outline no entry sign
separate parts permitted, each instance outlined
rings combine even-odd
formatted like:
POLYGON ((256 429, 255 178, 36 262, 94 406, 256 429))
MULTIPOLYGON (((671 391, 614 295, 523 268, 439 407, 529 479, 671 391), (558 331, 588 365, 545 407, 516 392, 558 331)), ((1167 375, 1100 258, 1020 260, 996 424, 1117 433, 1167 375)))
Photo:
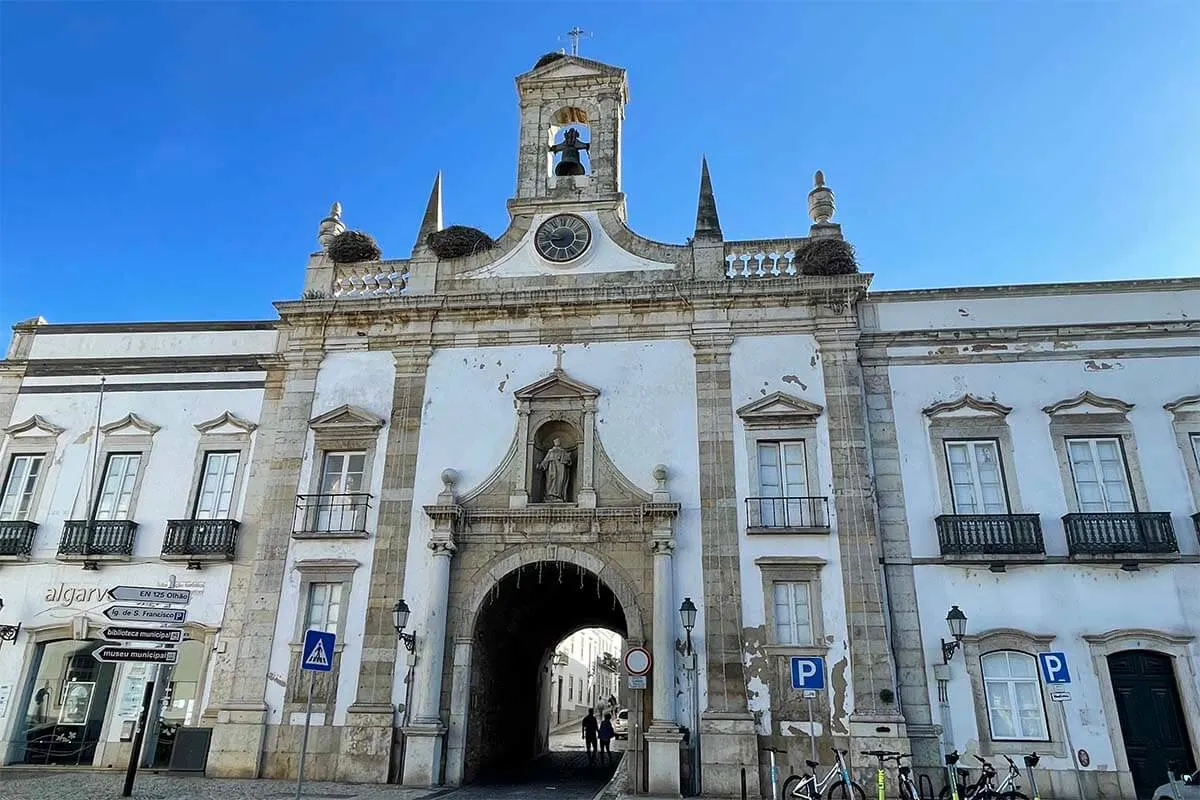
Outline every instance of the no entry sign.
POLYGON ((648 674, 651 669, 653 661, 650 652, 646 649, 642 647, 633 647, 626 651, 624 658, 624 664, 628 673, 634 676, 639 676, 648 674))

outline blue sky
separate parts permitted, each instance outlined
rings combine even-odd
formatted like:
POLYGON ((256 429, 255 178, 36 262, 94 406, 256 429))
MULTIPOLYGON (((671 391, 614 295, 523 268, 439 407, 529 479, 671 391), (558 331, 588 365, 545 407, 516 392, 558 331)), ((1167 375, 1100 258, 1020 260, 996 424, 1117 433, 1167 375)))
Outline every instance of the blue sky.
POLYGON ((632 227, 653 239, 681 242, 692 233, 700 156, 708 153, 725 236, 747 238, 802 234, 808 225, 804 198, 819 167, 838 196, 839 218, 877 289, 1195 275, 1200 268, 1200 2, 1128 3, 1003 2, 694 4, 310 3, 3 3, 0 12, 0 326, 39 314, 53 322, 273 318, 272 301, 298 297, 318 223, 334 199, 344 203, 346 223, 375 235, 388 258, 408 256, 434 173, 444 171, 446 221, 503 232, 515 174, 517 107, 513 81, 575 23, 594 33, 581 54, 628 68, 631 89, 625 127, 624 178, 632 227))

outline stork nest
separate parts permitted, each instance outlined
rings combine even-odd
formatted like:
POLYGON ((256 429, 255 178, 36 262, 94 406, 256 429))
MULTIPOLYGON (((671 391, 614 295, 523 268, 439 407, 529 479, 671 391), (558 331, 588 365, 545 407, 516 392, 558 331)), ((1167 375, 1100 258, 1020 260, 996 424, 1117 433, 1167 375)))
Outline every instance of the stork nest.
POLYGON ((327 254, 334 263, 343 264, 371 261, 380 261, 383 252, 371 236, 361 231, 346 230, 335 237, 327 248, 327 254))
POLYGON ((426 243, 440 259, 452 259, 470 255, 487 250, 495 246, 495 241, 487 234, 481 230, 467 226, 453 225, 441 230, 429 234, 426 239, 426 243))
POLYGON ((533 67, 536 69, 565 57, 565 54, 558 52, 550 52, 540 57, 533 67))
POLYGON ((851 274, 859 273, 859 267, 853 245, 843 239, 829 238, 809 239, 798 252, 796 258, 797 265, 802 275, 821 276, 851 274))

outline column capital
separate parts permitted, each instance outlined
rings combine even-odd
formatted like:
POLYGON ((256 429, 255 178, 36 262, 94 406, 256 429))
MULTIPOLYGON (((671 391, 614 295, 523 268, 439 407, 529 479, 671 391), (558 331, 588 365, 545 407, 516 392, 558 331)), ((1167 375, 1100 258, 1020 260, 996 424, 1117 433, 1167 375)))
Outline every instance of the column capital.
POLYGON ((671 556, 676 545, 674 538, 667 538, 665 539, 655 539, 650 542, 650 552, 656 556, 662 555, 671 556))
POLYGON ((434 556, 441 556, 452 557, 457 551, 457 547, 453 540, 443 539, 429 541, 427 545, 432 552, 434 556))

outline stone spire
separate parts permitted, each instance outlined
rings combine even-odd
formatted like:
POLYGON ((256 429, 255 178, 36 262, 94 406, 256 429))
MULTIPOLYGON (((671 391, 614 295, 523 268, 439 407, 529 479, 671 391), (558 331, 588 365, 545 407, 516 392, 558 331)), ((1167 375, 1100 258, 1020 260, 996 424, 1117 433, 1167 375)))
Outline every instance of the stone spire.
POLYGON ((442 199, 442 175, 440 170, 436 176, 414 246, 414 251, 425 246, 428 235, 441 230, 443 226, 442 199))
POLYGON ((710 239, 721 240, 723 237, 720 225, 708 167, 706 157, 702 157, 702 167, 694 239, 710 239))
POLYGON ((319 225, 318 240, 323 250, 327 250, 335 237, 347 230, 341 218, 342 208, 340 202, 333 202, 329 215, 321 221, 319 225))
POLYGON ((825 225, 830 223, 836 211, 834 192, 826 186, 823 171, 817 170, 814 176, 814 187, 808 195, 808 204, 810 217, 815 225, 825 225))

